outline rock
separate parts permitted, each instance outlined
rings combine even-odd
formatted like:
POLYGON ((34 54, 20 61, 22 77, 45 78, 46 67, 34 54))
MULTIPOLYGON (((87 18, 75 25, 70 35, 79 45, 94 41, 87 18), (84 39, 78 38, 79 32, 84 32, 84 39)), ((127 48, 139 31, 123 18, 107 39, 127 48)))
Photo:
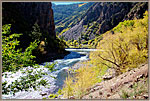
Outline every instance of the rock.
POLYGON ((142 3, 137 3, 132 10, 128 13, 124 19, 125 20, 134 20, 132 19, 137 18, 138 19, 143 17, 143 15, 147 9, 148 5, 148 3, 144 2, 142 3), (137 8, 138 8, 138 9, 137 10, 137 8))
POLYGON ((68 99, 76 99, 74 98, 76 97, 72 96, 68 99))
POLYGON ((47 95, 47 92, 40 92, 40 95, 44 96, 47 95))
POLYGON ((109 80, 116 76, 116 72, 115 69, 109 68, 106 73, 102 78, 105 80, 109 80))
POLYGON ((103 94, 100 90, 99 93, 99 95, 102 95, 103 94))
POLYGON ((147 99, 148 99, 148 94, 143 95, 144 98, 147 99))

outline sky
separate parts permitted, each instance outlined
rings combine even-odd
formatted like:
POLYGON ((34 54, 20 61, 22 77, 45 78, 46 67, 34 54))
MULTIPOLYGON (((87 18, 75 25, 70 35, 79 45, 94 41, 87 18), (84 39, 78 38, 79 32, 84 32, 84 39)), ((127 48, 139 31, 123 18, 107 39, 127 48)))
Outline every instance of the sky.
POLYGON ((82 2, 51 2, 54 3, 57 5, 64 5, 76 3, 84 3, 82 2))

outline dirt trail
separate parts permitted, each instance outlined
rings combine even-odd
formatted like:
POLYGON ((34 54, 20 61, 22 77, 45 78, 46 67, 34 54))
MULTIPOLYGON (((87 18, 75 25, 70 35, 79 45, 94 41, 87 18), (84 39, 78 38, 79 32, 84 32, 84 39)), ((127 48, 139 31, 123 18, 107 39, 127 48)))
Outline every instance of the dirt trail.
POLYGON ((100 83, 98 83, 92 87, 91 87, 88 89, 87 90, 88 94, 87 92, 82 98, 83 99, 120 99, 124 98, 141 99, 148 99, 148 78, 148 64, 146 64, 140 67, 141 68, 136 68, 132 70, 122 74, 117 77, 115 77, 110 80, 103 81, 100 83), (134 85, 139 85, 135 87, 134 86, 134 85), (126 92, 123 92, 124 91, 126 92))

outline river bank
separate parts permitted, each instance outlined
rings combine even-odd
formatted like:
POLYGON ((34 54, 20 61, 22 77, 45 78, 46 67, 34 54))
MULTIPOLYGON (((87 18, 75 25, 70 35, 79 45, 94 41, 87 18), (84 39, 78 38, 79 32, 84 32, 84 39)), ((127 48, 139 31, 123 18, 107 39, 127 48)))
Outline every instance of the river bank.
POLYGON ((45 80, 46 80, 48 84, 49 85, 42 86, 42 85, 36 88, 36 90, 31 87, 27 90, 24 90, 24 88, 18 92, 15 92, 14 94, 10 92, 9 94, 4 94, 2 95, 3 99, 42 99, 44 97, 48 98, 49 94, 57 92, 59 88, 61 89, 63 87, 64 81, 68 75, 68 70, 72 68, 73 65, 79 62, 87 61, 89 59, 88 55, 89 53, 89 49, 88 52, 85 48, 85 52, 78 50, 78 52, 74 52, 71 50, 66 50, 70 52, 71 53, 67 55, 63 58, 65 59, 59 59, 55 60, 52 62, 46 62, 42 64, 41 63, 39 68, 27 67, 21 69, 13 73, 13 72, 4 73, 2 79, 2 83, 7 82, 6 86, 4 87, 9 89, 8 85, 13 84, 15 90, 17 86, 17 84, 15 87, 14 82, 18 81, 20 85, 21 83, 20 78, 24 77, 27 78, 31 75, 35 76, 35 74, 29 74, 24 71, 32 70, 36 72, 37 70, 38 72, 41 71, 42 73, 46 73, 48 75, 43 75, 41 76, 43 77, 36 81, 45 80), (57 63, 56 64, 54 68, 57 71, 50 72, 49 69, 44 67, 47 63, 49 64, 53 63, 57 63))

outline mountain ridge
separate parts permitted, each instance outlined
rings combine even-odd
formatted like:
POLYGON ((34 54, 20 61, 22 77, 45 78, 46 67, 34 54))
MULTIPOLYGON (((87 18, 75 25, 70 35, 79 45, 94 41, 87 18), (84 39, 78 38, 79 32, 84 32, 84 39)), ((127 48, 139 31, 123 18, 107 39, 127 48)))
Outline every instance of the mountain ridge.
POLYGON ((134 19, 135 17, 139 19, 140 18, 142 18, 143 14, 143 12, 147 10, 148 8, 148 4, 145 2, 133 3, 129 2, 125 3, 121 2, 112 2, 114 3, 109 2, 105 2, 101 3, 102 2, 96 2, 89 8, 83 16, 79 23, 78 23, 65 32, 60 35, 61 38, 63 36, 66 41, 71 40, 78 40, 79 38, 84 39, 82 36, 85 37, 85 35, 87 40, 92 39, 94 39, 98 34, 98 36, 102 34, 116 26, 119 22, 130 19, 134 19), (79 27, 80 25, 80 29, 78 29, 79 27), (139 7, 137 6, 140 5, 139 7), (144 11, 143 9, 144 7, 144 11))

